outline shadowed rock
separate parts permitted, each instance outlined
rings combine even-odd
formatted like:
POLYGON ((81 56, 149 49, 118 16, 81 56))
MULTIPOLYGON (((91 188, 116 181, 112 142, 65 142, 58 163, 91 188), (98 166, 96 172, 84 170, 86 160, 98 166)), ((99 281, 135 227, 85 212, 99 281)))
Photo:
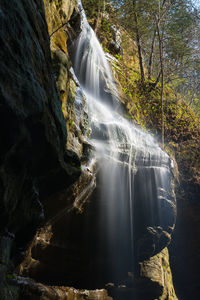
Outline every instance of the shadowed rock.
MULTIPOLYGON (((66 141, 67 135, 65 122, 61 109, 61 103, 59 98, 53 73, 50 51, 49 37, 44 12, 43 3, 38 0, 7 1, 1 0, 0 5, 0 95, 0 132, 1 138, 0 161, 0 235, 3 240, 12 232, 14 242, 17 249, 22 248, 33 236, 44 215, 42 204, 42 200, 47 194, 51 194, 71 184, 80 174, 80 162, 76 155, 66 150, 66 141)), ((13 242, 9 247, 12 256, 17 256, 17 250, 13 254, 13 242)), ((7 295, 3 294, 2 299, 6 299, 7 295)), ((1 249, 0 252, 5 252, 1 249)))

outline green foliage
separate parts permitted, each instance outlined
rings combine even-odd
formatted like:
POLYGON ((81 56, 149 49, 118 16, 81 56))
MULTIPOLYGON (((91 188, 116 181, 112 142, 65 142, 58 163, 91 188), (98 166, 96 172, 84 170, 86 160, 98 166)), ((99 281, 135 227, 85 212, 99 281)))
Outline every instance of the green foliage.
POLYGON ((118 16, 118 20, 127 31, 132 38, 136 41, 137 34, 139 34, 143 57, 146 68, 151 71, 152 76, 157 77, 161 68, 159 57, 159 44, 157 23, 159 17, 159 24, 162 41, 163 55, 164 77, 166 82, 171 83, 174 89, 183 96, 186 102, 200 115, 200 65, 200 14, 200 10, 194 7, 191 0, 178 0, 174 1, 168 0, 164 1, 158 0, 137 0, 133 1, 123 0, 112 0, 111 2, 114 6, 116 13, 118 16), (134 16, 135 12, 137 16, 137 23, 136 25, 134 16), (151 69, 149 66, 151 55, 152 55, 151 69), (184 96, 190 92, 192 97, 184 96))
POLYGON ((103 19, 101 23, 101 27, 104 32, 110 32, 110 23, 105 19, 103 19))
POLYGON ((105 47, 103 47, 104 52, 110 53, 110 50, 105 47))
MULTIPOLYGON (((194 184, 200 186, 200 153, 199 149, 200 133, 200 79, 200 58, 199 53, 200 43, 199 35, 200 37, 199 19, 196 17, 199 13, 192 8, 190 0, 178 0, 172 2, 173 4, 168 12, 161 25, 161 33, 163 36, 165 81, 164 84, 164 117, 166 150, 174 156, 178 164, 179 168, 180 176, 185 188, 185 193, 190 196, 191 200, 195 200, 195 194, 192 189, 194 184)), ((121 29, 126 28, 122 30, 123 50, 123 56, 116 55, 113 64, 113 68, 120 84, 124 95, 124 102, 127 109, 126 118, 133 121, 147 131, 150 131, 159 139, 161 135, 161 122, 160 83, 155 84, 160 68, 158 57, 158 42, 156 36, 153 55, 154 61, 153 66, 153 70, 151 79, 147 79, 147 68, 145 68, 145 82, 141 87, 140 76, 141 78, 136 46, 133 40, 136 38, 132 1, 127 0, 121 1, 115 0, 110 2, 114 4, 115 12, 118 17, 118 22, 122 25, 121 29)), ((136 0, 136 7, 138 16, 139 28, 142 44, 142 49, 145 63, 148 64, 149 57, 152 43, 153 33, 155 29, 155 20, 154 16, 158 10, 158 5, 159 0, 149 1, 144 1, 136 0)), ((107 43, 111 36, 110 25, 113 21, 112 17, 102 22, 100 30, 98 33, 102 42, 105 51, 109 51, 107 43)))
POLYGON ((10 280, 17 280, 17 278, 16 274, 12 273, 7 273, 6 276, 7 279, 10 280))
MULTIPOLYGON (((166 141, 166 148, 169 153, 173 154, 179 165, 181 178, 185 186, 189 191, 191 182, 200 185, 200 153, 199 149, 200 133, 200 120, 198 116, 192 108, 179 93, 175 92, 172 84, 165 83, 164 94, 164 99, 165 103, 164 108, 165 137, 166 141)), ((117 58, 113 66, 126 98, 125 104, 128 112, 125 116, 127 119, 132 120, 145 130, 154 134, 158 140, 161 135, 161 106, 159 98, 160 92, 160 83, 154 88, 155 79, 147 80, 142 88, 139 80, 140 76, 139 71, 136 64, 130 64, 131 58, 123 56, 119 61, 117 58)), ((193 102, 198 101, 196 98, 193 102)))
POLYGON ((97 16, 98 12, 98 10, 103 10, 104 6, 104 0, 82 0, 82 3, 87 15, 89 18, 93 18, 97 16))

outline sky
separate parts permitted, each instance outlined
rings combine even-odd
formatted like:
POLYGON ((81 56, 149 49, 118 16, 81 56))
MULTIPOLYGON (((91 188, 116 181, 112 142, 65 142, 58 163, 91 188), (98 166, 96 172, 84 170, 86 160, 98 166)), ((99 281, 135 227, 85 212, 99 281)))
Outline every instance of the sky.
POLYGON ((200 0, 192 0, 192 1, 196 7, 200 8, 200 0))

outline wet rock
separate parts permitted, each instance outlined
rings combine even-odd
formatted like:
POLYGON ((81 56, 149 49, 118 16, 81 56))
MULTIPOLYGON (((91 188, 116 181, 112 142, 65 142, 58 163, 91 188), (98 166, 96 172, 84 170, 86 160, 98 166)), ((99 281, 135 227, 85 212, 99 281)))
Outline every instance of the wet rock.
POLYGON ((32 300, 30 299, 41 300, 52 299, 52 300, 56 299, 65 300, 71 299, 69 300, 112 300, 112 298, 108 296, 107 291, 102 289, 100 290, 78 290, 73 288, 60 286, 49 286, 34 282, 34 281, 26 278, 20 277, 18 277, 18 284, 20 285, 21 289, 21 299, 32 300))
POLYGON ((22 2, 11 5, 5 2, 1 4, 3 19, 1 38, 2 40, 1 55, 4 59, 1 62, 1 101, 0 111, 4 125, 4 139, 3 143, 4 147, 1 151, 1 180, 4 191, 4 214, 7 214, 8 219, 7 226, 16 232, 18 227, 28 226, 26 222, 16 227, 19 220, 18 212, 21 207, 19 214, 31 222, 36 224, 41 219, 42 209, 38 197, 39 193, 45 194, 47 190, 48 181, 47 177, 51 177, 52 181, 59 174, 65 177, 65 181, 73 181, 73 178, 70 179, 70 173, 77 177, 79 172, 76 168, 76 162, 74 169, 67 165, 64 161, 66 137, 66 128, 56 87, 52 72, 51 60, 49 48, 49 39, 44 14, 43 5, 38 9, 39 3, 28 3, 22 2), (20 32, 20 41, 16 36, 16 31, 20 32), (24 205, 24 198, 28 199, 24 205), (15 23, 14 27, 9 24, 15 23), (38 219, 32 222, 31 219, 38 219), (17 47, 12 48, 16 44, 17 47))
POLYGON ((191 197, 192 193, 185 194, 184 199, 179 191, 177 205, 177 221, 172 241, 169 248, 170 255, 170 259, 173 275, 174 283, 176 291, 178 298, 182 300, 193 299, 198 299, 200 292, 199 282, 200 266, 200 257, 199 253, 200 237, 200 228, 199 224, 200 220, 199 218, 200 214, 199 195, 199 190, 196 185, 196 189, 194 189, 193 193, 196 197, 196 201, 192 201, 190 197, 191 197))
POLYGON ((10 261, 11 252, 13 249, 14 240, 15 236, 6 230, 3 232, 1 232, 0 237, 0 299, 10 300, 14 299, 13 300, 18 298, 19 290, 19 289, 16 284, 13 284, 12 281, 15 277, 14 273, 13 275, 14 267, 13 262, 10 261))
MULTIPOLYGON (((21 299, 111 299, 105 290, 93 291, 79 291, 72 288, 52 286, 63 284, 77 287, 90 288, 102 287, 113 278, 107 271, 116 259, 115 251, 108 256, 105 246, 105 237, 107 238, 108 223, 99 219, 99 211, 105 212, 107 203, 99 201, 100 182, 95 176, 97 169, 92 147, 86 138, 90 135, 87 111, 85 107, 85 100, 78 83, 72 71, 67 49, 68 35, 76 36, 80 29, 79 19, 74 1, 44 1, 51 46, 51 57, 49 49, 48 34, 44 16, 44 11, 40 1, 22 1, 13 3, 13 16, 10 3, 3 3, 2 23, 6 29, 1 37, 5 43, 7 64, 2 63, 2 70, 7 72, 0 89, 2 100, 0 111, 2 125, 5 121, 9 124, 6 133, 1 129, 4 142, 0 155, 2 164, 0 171, 0 194, 4 200, 0 202, 1 212, 1 224, 16 234, 16 247, 22 256, 24 245, 32 239, 36 229, 44 217, 43 226, 36 235, 26 253, 25 259, 19 268, 19 272, 47 284, 38 284, 33 281, 21 278, 18 283, 21 287, 21 299), (78 156, 82 158, 82 174, 73 186, 69 186, 80 176, 81 168, 78 156), (14 28, 10 28, 11 18, 16 23, 14 28), (69 132, 66 141, 66 125, 69 132), (20 34, 20 41, 15 39, 20 34), (101 232, 100 239, 96 232, 101 232), (17 53, 11 53, 13 48, 17 53)), ((174 207, 163 193, 160 198, 164 205, 160 208, 162 220, 150 222, 148 216, 141 214, 144 226, 137 236, 138 257, 141 261, 146 260, 142 266, 140 276, 148 279, 135 279, 134 275, 126 277, 131 263, 130 256, 124 255, 122 262, 123 270, 112 286, 108 287, 115 299, 143 299, 151 292, 151 297, 159 297, 164 291, 162 273, 156 273, 162 280, 154 280, 154 273, 147 259, 168 245, 170 231, 174 224, 174 207), (166 209, 169 213, 170 219, 163 217, 166 209)), ((118 236, 118 227, 116 226, 114 239, 117 243, 126 241, 125 237, 118 236)), ((8 267, 3 264, 0 274, 3 281, 7 281, 5 277, 8 267)), ((10 255, 11 251, 5 245, 5 240, 2 236, 2 248, 10 255)), ((128 240, 122 247, 130 252, 131 247, 128 240)), ((128 160, 126 153, 121 153, 120 159, 128 160)), ((141 190, 140 199, 147 205, 141 190)), ((8 299, 5 290, 2 298, 8 299)), ((10 258, 6 256, 6 262, 10 258)))
POLYGON ((76 1, 70 1, 66 0, 58 1, 54 1, 44 0, 45 10, 48 27, 50 37, 51 53, 54 74, 62 103, 62 110, 68 131, 67 148, 72 150, 77 153, 78 156, 82 156, 83 148, 83 144, 87 135, 88 127, 88 117, 86 109, 84 97, 80 89, 79 84, 71 67, 71 63, 68 52, 67 45, 80 31, 80 15, 79 15, 76 1))
POLYGON ((110 284, 106 285, 106 288, 113 299, 122 300, 126 299, 143 300, 168 299, 177 300, 173 285, 171 270, 169 265, 169 261, 168 250, 165 248, 162 252, 151 258, 141 263, 139 267, 138 274, 134 275, 129 272, 127 277, 122 283, 117 286, 110 284))
POLYGON ((112 25, 110 28, 112 33, 113 38, 114 39, 110 41, 108 45, 111 52, 112 53, 116 55, 117 53, 117 55, 121 55, 123 54, 123 50, 121 45, 122 41, 122 36, 120 30, 116 25, 112 25))
POLYGON ((86 224, 84 223, 83 212, 88 200, 96 185, 96 179, 90 167, 83 167, 82 174, 77 182, 67 189, 46 199, 44 203, 46 207, 46 225, 40 229, 28 251, 27 252, 25 260, 20 267, 19 272, 25 276, 29 276, 43 283, 55 285, 56 284, 68 285, 85 288, 88 285, 81 284, 83 280, 89 281, 88 273, 90 277, 89 267, 90 261, 90 255, 88 252, 88 239, 84 237, 84 229, 86 224))
MULTIPOLYGON (((83 122, 87 117, 87 113, 81 113, 84 109, 84 99, 78 82, 72 71, 63 72, 64 68, 69 68, 67 53, 55 37, 52 41, 52 55, 54 62, 56 80, 62 97, 62 106, 65 118, 69 131, 68 147, 81 156, 81 160, 84 165, 82 175, 79 180, 69 189, 54 197, 54 201, 48 199, 48 203, 56 202, 56 206, 46 204, 47 215, 46 224, 37 235, 35 240, 30 250, 30 258, 21 265, 21 274, 28 275, 44 284, 56 284, 69 285, 79 288, 92 288, 104 287, 107 282, 113 282, 114 287, 107 287, 116 299, 140 299, 138 295, 143 295, 144 300, 151 291, 151 298, 159 297, 163 291, 163 287, 153 281, 150 277, 145 279, 138 275, 137 281, 135 277, 138 270, 138 260, 142 262, 149 259, 168 245, 175 220, 175 211, 174 198, 169 187, 171 185, 170 158, 162 153, 164 169, 167 175, 166 186, 160 184, 157 190, 155 174, 159 177, 161 171, 160 160, 155 153, 149 154, 135 146, 131 145, 120 126, 115 124, 109 126, 117 135, 120 143, 119 152, 115 174, 109 173, 113 166, 108 161, 104 166, 107 171, 103 173, 103 182, 110 182, 110 177, 116 176, 121 186, 117 193, 115 184, 107 185, 103 190, 100 171, 97 176, 97 185, 94 174, 103 164, 102 160, 97 167, 91 168, 90 161, 96 160, 92 156, 92 147, 87 140, 87 136, 90 130, 87 131, 87 122, 83 122), (131 182, 131 186, 136 202, 125 201, 127 193, 127 184, 130 174, 135 178, 131 182), (135 235, 130 234, 132 217, 135 223, 135 235), (106 195, 115 195, 107 201, 106 195), (133 250, 137 257, 133 263, 133 250), (131 167, 129 170, 130 155, 131 148, 131 167), (65 81, 68 77, 69 85, 65 85, 65 81), (127 273, 134 274, 127 279, 127 273), (126 179, 122 182, 121 173, 126 179), (133 215, 136 207, 137 214, 133 215), (107 214, 110 208, 111 215, 107 214), (133 210, 129 211, 131 204, 133 210), (148 293, 143 291, 147 288, 148 293), (124 140, 120 140, 123 135, 124 140), (102 193, 106 197, 101 197, 102 193)), ((109 137, 102 117, 102 121, 97 128, 93 125, 91 137, 97 136, 106 141, 109 137)))
POLYGON ((165 187, 161 189, 156 186, 156 176, 152 168, 147 168, 139 167, 135 177, 134 187, 135 195, 134 212, 135 248, 135 252, 140 262, 141 261, 155 255, 167 246, 168 246, 171 240, 171 234, 174 228, 176 219, 176 202, 173 187, 173 177, 171 173, 167 171, 165 178, 165 187), (146 187, 142 186, 145 179, 148 183, 146 187), (151 191, 151 195, 147 191, 151 191))
MULTIPOLYGON (((170 270, 169 260, 169 256, 167 248, 164 248, 160 253, 155 256, 152 257, 148 260, 143 261, 140 265, 140 276, 144 278, 148 278, 152 283, 156 283, 158 285, 157 288, 158 293, 157 296, 160 299, 171 299, 175 300, 177 299, 173 285, 171 269, 170 270)), ((156 289, 152 292, 155 294, 156 289)))
MULTIPOLYGON (((14 262, 19 249, 23 248, 33 237, 36 230, 44 217, 43 200, 46 196, 68 186, 77 179, 80 174, 80 164, 78 158, 66 151, 66 144, 67 132, 64 118, 53 72, 49 39, 43 4, 41 1, 15 1, 1 1, 0 6, 1 11, 0 18, 0 39, 1 45, 0 54, 1 58, 0 65, 0 95, 1 99, 0 108, 0 130, 2 145, 0 152, 0 224, 3 231, 7 230, 15 235, 15 241, 11 247, 10 256, 5 259, 14 262)), ((1 253, 3 253, 5 237, 1 235, 1 253)), ((6 299, 6 292, 2 299, 6 299)))
POLYGON ((46 15, 46 19, 48 26, 49 34, 51 38, 53 37, 50 42, 56 43, 65 53, 66 47, 66 36, 64 32, 69 24, 68 23, 71 19, 71 23, 75 18, 77 14, 78 10, 77 6, 77 2, 76 0, 72 1, 66 0, 44 0, 45 11, 46 15))

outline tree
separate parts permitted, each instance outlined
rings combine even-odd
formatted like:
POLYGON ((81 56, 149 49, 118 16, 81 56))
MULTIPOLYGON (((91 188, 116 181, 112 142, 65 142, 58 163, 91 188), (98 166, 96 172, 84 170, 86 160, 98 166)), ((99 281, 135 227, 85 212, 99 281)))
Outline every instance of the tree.
POLYGON ((160 90, 162 134, 162 142, 164 145, 164 85, 169 84, 187 100, 189 105, 197 111, 200 103, 200 26, 199 9, 193 5, 193 0, 135 0, 131 1, 123 0, 113 0, 112 3, 118 15, 118 20, 133 38, 136 42, 141 76, 142 87, 149 86, 148 81, 150 81, 150 87, 155 88, 160 82, 160 90), (148 78, 146 75, 146 69, 148 72, 148 78))
POLYGON ((143 60, 142 53, 141 44, 141 40, 139 28, 138 16, 137 7, 137 1, 135 0, 133 0, 133 12, 135 25, 134 23, 135 28, 136 38, 136 39, 138 51, 139 62, 141 75, 141 82, 143 86, 144 84, 145 79, 144 72, 143 60))
POLYGON ((155 20, 158 38, 159 50, 160 69, 161 79, 161 90, 160 94, 161 110, 161 131, 162 147, 164 147, 164 125, 165 127, 164 120, 164 66, 163 47, 163 43, 165 35, 165 26, 167 19, 167 15, 171 6, 171 1, 163 0, 158 0, 158 9, 156 14, 155 12, 155 20))
POLYGON ((89 18, 94 18, 94 22, 93 27, 96 34, 98 29, 101 16, 102 13, 105 9, 105 0, 82 0, 82 3, 87 15, 91 17, 89 18))

